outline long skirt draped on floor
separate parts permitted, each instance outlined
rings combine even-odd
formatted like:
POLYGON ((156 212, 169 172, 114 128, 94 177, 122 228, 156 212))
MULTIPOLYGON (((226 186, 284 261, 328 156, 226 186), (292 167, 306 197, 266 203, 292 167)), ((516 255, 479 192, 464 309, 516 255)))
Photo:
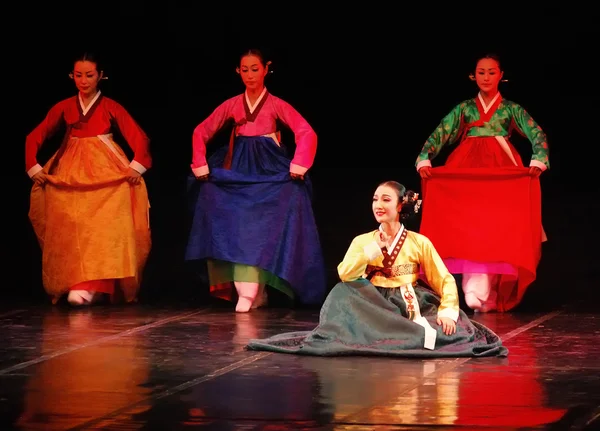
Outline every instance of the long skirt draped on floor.
POLYGON ((250 350, 261 350, 284 353, 321 356, 356 355, 374 355, 408 357, 467 357, 506 356, 508 352, 498 335, 480 323, 470 320, 464 312, 460 311, 455 334, 449 335, 444 334, 441 326, 437 324, 437 313, 440 302, 439 297, 428 288, 418 285, 414 286, 421 314, 436 331, 435 345, 433 349, 424 348, 425 332, 424 326, 408 318, 407 308, 399 288, 382 288, 374 286, 366 278, 351 282, 340 282, 331 291, 322 307, 318 326, 313 331, 302 331, 279 334, 269 338, 251 340, 246 347, 250 350))

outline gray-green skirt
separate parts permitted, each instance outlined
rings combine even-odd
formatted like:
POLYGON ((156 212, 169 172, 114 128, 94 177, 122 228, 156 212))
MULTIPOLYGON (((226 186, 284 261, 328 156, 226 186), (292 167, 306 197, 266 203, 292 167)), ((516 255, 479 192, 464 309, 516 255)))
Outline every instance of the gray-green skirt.
POLYGON ((365 279, 339 283, 332 289, 321 308, 319 325, 312 331, 293 332, 280 334, 266 339, 251 339, 247 346, 247 350, 260 350, 292 354, 324 356, 359 355, 374 355, 408 357, 466 357, 507 356, 509 350, 502 345, 501 338, 491 330, 478 322, 472 321, 461 309, 456 326, 456 332, 451 335, 444 334, 441 326, 437 324, 437 315, 440 299, 431 289, 417 285, 414 287, 421 315, 435 331, 435 344, 433 348, 425 348, 425 327, 408 318, 406 304, 399 289, 381 288, 375 286, 365 279))

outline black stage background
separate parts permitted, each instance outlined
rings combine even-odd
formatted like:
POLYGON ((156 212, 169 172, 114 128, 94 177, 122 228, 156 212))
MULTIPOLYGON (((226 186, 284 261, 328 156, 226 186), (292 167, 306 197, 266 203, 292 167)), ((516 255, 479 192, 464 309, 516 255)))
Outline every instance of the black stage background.
MULTIPOLYGON (((53 104, 76 93, 69 76, 73 56, 83 49, 92 49, 105 58, 108 80, 101 83, 104 93, 122 103, 150 135, 155 167, 146 176, 152 205, 151 216, 154 243, 140 300, 145 301, 203 301, 206 288, 196 268, 183 262, 187 223, 185 184, 191 158, 191 137, 194 127, 224 100, 244 90, 235 69, 241 49, 258 46, 270 56, 274 73, 267 79, 268 90, 292 104, 312 124, 320 139, 312 175, 315 189, 314 208, 321 235, 331 286, 337 281, 335 269, 353 236, 375 227, 370 208, 371 193, 380 181, 393 178, 418 191, 420 182, 413 163, 422 145, 441 119, 455 104, 476 94, 476 85, 467 78, 479 53, 494 51, 500 53, 508 82, 501 87, 502 94, 525 107, 549 135, 551 170, 542 176, 544 225, 548 234, 536 283, 530 288, 522 307, 535 307, 559 303, 567 296, 596 293, 599 278, 597 221, 600 215, 597 187, 598 139, 598 86, 595 68, 598 34, 588 29, 594 18, 581 12, 577 18, 556 10, 469 11, 435 10, 391 12, 382 8, 325 12, 323 8, 289 5, 269 9, 270 14, 246 4, 247 10, 233 5, 226 11, 167 3, 132 2, 87 4, 56 2, 42 9, 19 6, 14 11, 5 10, 4 45, 3 77, 5 102, 5 236, 1 252, 5 281, 3 297, 17 301, 47 302, 41 285, 39 249, 27 218, 30 181, 24 170, 24 137, 39 123, 53 104)), ((526 140, 513 140, 527 161, 531 150, 526 140)), ((60 135, 43 150, 46 158, 59 145, 60 135)), ((216 138, 215 145, 226 142, 229 129, 216 138)))

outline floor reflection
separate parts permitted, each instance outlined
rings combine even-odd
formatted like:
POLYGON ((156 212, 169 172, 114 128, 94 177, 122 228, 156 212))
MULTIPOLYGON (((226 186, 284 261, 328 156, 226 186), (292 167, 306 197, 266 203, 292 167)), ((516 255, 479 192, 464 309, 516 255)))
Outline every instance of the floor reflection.
POLYGON ((459 397, 459 380, 456 372, 447 372, 435 378, 436 372, 442 367, 447 367, 448 360, 407 360, 395 358, 317 358, 311 357, 303 360, 303 366, 317 374, 320 384, 319 399, 332 415, 332 422, 343 423, 416 424, 427 423, 441 425, 453 424, 458 419, 459 397))
MULTIPOLYGON (((24 371, 30 373, 24 389, 23 411, 16 423, 19 428, 30 430, 63 430, 142 399, 148 395, 148 390, 142 386, 148 375, 149 366, 145 346, 139 335, 134 333, 126 337, 76 350, 70 353, 58 356, 28 367, 24 371)), ((51 354, 62 348, 91 342, 107 322, 90 310, 80 310, 69 313, 54 308, 44 316, 42 326, 41 355, 51 354)))
MULTIPOLYGON (((485 360, 471 360, 461 367, 460 400, 459 417, 455 425, 485 425, 494 424, 498 426, 532 427, 554 423, 562 418, 568 410, 551 404, 549 390, 542 377, 548 370, 548 359, 544 356, 545 348, 539 345, 539 334, 535 329, 519 333, 513 338, 507 341, 510 351, 509 356, 503 360, 504 366, 491 367, 485 360)), ((502 320, 520 319, 519 316, 503 315, 502 320)))
POLYGON ((487 426, 534 427, 554 423, 561 419, 567 410, 550 406, 540 375, 541 367, 538 363, 538 353, 529 334, 523 332, 515 341, 512 357, 506 359, 456 360, 450 359, 417 361, 413 360, 394 360, 375 358, 307 358, 302 365, 318 374, 321 385, 320 400, 333 415, 333 422, 346 423, 403 424, 442 426, 487 426))
POLYGON ((507 358, 408 359, 376 357, 314 357, 243 350, 249 339, 311 328, 318 318, 315 314, 264 309, 249 314, 215 311, 190 315, 173 310, 129 308, 120 310, 101 308, 82 310, 54 308, 2 323, 7 344, 0 382, 0 429, 49 430, 67 429, 84 424, 91 430, 259 429, 264 430, 325 428, 339 430, 360 429, 370 423, 379 431, 399 426, 478 428, 492 426, 513 429, 534 429, 587 416, 598 407, 598 352, 596 340, 600 329, 597 316, 567 315, 536 323, 540 315, 500 315, 478 316, 478 321, 509 337, 505 341, 511 352, 507 358))
MULTIPOLYGON (((176 397, 178 401, 187 407, 187 416, 178 423, 182 426, 192 426, 197 429, 237 430, 236 419, 265 421, 264 425, 256 429, 270 430, 311 428, 330 421, 330 416, 322 413, 324 409, 313 396, 318 389, 318 381, 315 372, 308 373, 295 363, 295 358, 290 357, 292 363, 289 367, 279 362, 275 356, 269 354, 267 358, 253 362, 233 371, 194 386, 176 397), (270 422, 281 421, 286 423, 285 427, 270 422)), ((211 341, 222 341, 223 336, 229 336, 229 342, 233 344, 233 353, 241 354, 240 359, 256 355, 258 352, 245 352, 244 347, 250 339, 264 336, 265 326, 272 326, 272 317, 260 312, 252 313, 233 313, 225 319, 229 323, 233 322, 232 333, 225 332, 223 322, 209 331, 211 341)), ((175 422, 166 423, 163 418, 162 425, 167 429, 176 429, 175 422)), ((158 415, 156 410, 150 413, 155 419, 158 415)), ((159 411, 166 406, 155 406, 159 411)))

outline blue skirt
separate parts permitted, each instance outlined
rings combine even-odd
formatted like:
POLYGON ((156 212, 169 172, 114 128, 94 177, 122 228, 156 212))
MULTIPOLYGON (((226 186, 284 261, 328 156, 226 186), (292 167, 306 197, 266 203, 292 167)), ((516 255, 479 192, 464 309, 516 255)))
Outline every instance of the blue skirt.
POLYGON ((194 176, 190 176, 188 186, 192 215, 192 224, 185 256, 186 260, 214 260, 254 266, 273 274, 288 283, 295 297, 303 304, 318 304, 324 300, 326 288, 326 277, 320 240, 312 208, 312 187, 307 174, 304 181, 292 180, 289 172, 291 159, 285 154, 285 148, 278 146, 273 139, 263 136, 239 136, 235 138, 231 169, 222 169, 228 146, 219 149, 208 160, 210 175, 208 181, 198 181, 194 176))

